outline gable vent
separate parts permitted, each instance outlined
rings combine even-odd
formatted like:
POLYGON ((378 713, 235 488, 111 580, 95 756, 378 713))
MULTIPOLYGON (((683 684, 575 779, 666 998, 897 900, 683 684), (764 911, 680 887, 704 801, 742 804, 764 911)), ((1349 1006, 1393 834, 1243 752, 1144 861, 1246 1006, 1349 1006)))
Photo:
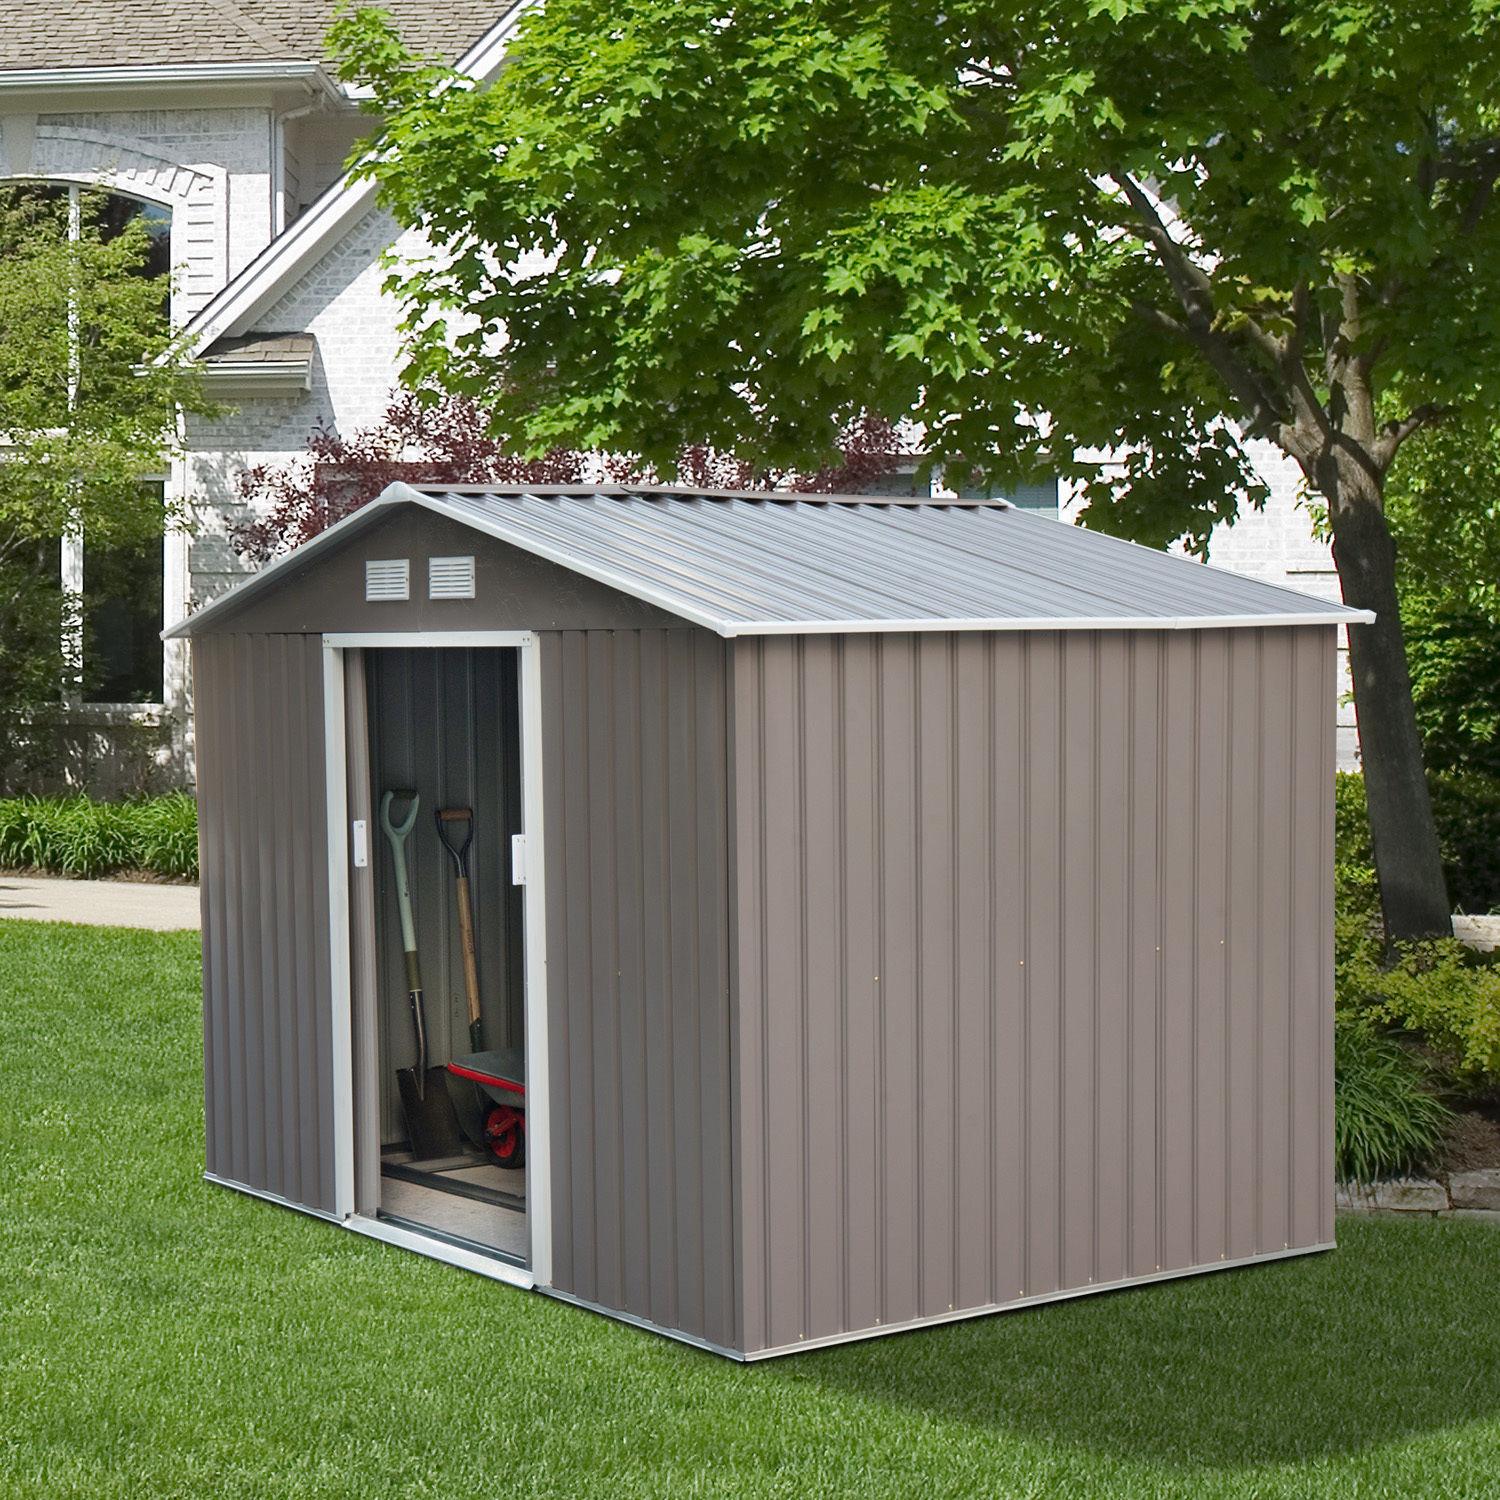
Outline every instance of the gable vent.
POLYGON ((434 599, 471 599, 475 597, 475 560, 473 556, 457 556, 453 557, 433 557, 429 559, 429 598, 434 599))
POLYGON ((410 570, 409 559, 370 560, 366 562, 366 576, 365 597, 367 601, 404 601, 410 598, 409 574, 410 570))

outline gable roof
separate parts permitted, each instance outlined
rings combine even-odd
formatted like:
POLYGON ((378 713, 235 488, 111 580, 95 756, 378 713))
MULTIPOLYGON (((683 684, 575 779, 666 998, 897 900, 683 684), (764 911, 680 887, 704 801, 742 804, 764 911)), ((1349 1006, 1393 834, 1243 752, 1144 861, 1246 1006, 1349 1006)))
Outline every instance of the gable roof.
MULTIPOLYGON (((64 0, 4 0, 0 32, 0 72, 63 67, 150 66, 296 60, 320 61, 325 57, 323 40, 338 0, 64 0)), ((454 60, 484 34, 504 7, 503 0, 382 0, 382 8, 391 13, 406 40, 418 50, 454 60)))
POLYGON ((393 506, 418 505, 730 638, 745 635, 1001 630, 1205 629, 1343 623, 1374 616, 1275 585, 1037 516, 1002 501, 954 501, 626 488, 418 489, 400 483, 311 542, 276 561, 165 634, 185 637, 364 531, 393 506))

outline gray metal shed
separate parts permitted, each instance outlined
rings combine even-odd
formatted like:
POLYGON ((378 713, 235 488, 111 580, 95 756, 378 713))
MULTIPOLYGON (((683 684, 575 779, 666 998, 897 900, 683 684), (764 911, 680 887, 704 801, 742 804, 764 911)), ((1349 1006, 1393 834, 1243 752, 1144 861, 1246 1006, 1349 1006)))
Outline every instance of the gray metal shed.
MULTIPOLYGON (((1172 1276, 1332 1246, 1332 842, 1336 625, 1364 617, 1342 607, 991 503, 607 489, 423 491, 395 484, 378 500, 202 610, 176 632, 193 638, 202 851, 208 1176, 363 1232, 746 1359, 1172 1276), (412 1163, 392 1079, 412 1059, 389 857, 374 820, 382 789, 400 783, 475 809, 478 949, 490 1029, 525 1055, 527 1164, 497 1187, 482 1157, 412 1163)), ((464 995, 444 855, 413 834, 418 929, 437 1057, 462 1049, 464 995)))

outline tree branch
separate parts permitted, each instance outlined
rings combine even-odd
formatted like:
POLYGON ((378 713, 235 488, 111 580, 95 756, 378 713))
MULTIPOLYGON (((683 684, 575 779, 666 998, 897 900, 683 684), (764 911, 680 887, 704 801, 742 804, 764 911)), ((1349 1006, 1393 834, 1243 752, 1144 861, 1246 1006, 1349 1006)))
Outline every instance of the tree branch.
MULTIPOLYGON (((1262 373, 1236 351, 1233 337, 1218 325, 1211 280, 1171 234, 1148 193, 1125 172, 1114 178, 1138 219, 1138 223, 1129 227, 1154 248, 1185 314, 1182 323, 1146 303, 1132 303, 1135 312, 1160 330, 1192 342, 1249 414, 1252 432, 1283 442, 1289 433, 1283 404, 1262 373)), ((1246 317, 1244 331, 1263 353, 1280 346, 1254 320, 1246 317)))
POLYGON ((1212 318, 1212 285, 1207 275, 1191 258, 1184 247, 1171 235, 1151 198, 1128 173, 1120 173, 1116 180, 1138 219, 1147 239, 1157 251, 1180 299, 1191 316, 1196 307, 1212 318))
POLYGON ((1139 300, 1133 300, 1131 304, 1132 311, 1140 318, 1161 332, 1179 339, 1191 340, 1191 332, 1185 324, 1149 303, 1139 300))
POLYGON ((1500 173, 1500 160, 1496 161, 1493 169, 1476 184, 1460 217, 1459 234, 1467 238, 1475 232, 1492 197, 1497 177, 1500 173))
POLYGON ((1402 443, 1418 431, 1443 421, 1455 413, 1455 406, 1436 403, 1424 403, 1412 409, 1405 417, 1385 423, 1375 446, 1375 456, 1382 472, 1388 469, 1402 443))

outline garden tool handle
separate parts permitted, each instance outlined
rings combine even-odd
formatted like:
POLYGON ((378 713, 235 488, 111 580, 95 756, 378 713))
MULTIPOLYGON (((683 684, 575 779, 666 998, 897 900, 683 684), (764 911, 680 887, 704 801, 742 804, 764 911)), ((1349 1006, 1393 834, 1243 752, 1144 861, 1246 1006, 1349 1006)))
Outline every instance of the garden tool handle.
POLYGON ((457 901, 468 1019, 472 1034, 481 1022, 481 1006, 474 932, 470 899, 469 877, 465 873, 457 878, 457 901))
POLYGON ((417 947, 404 842, 416 823, 420 799, 415 791, 387 790, 382 797, 380 815, 382 827, 392 847, 397 883, 397 894, 409 988, 420 992, 421 986, 417 959, 417 947), (410 799, 410 808, 404 820, 398 824, 393 822, 390 809, 397 798, 410 799))
POLYGON ((436 808, 434 818, 440 840, 452 860, 454 868, 468 1019, 471 1039, 475 1051, 482 1050, 481 1004, 470 891, 468 853, 474 837, 474 817, 472 808, 466 807, 436 808), (449 830, 455 824, 465 825, 465 836, 458 848, 450 841, 449 830))

